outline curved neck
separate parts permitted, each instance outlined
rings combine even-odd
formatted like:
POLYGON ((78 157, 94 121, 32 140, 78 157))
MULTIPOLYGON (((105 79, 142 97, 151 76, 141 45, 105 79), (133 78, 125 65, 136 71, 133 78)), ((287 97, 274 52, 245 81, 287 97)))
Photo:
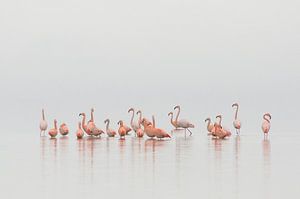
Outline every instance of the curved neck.
POLYGON ((155 118, 153 114, 152 119, 154 129, 155 127, 155 118))
POLYGON ((263 119, 267 121, 269 124, 270 122, 269 118, 266 117, 269 115, 265 114, 263 117, 263 119))
POLYGON ((180 107, 177 108, 178 110, 175 121, 176 121, 177 124, 179 116, 181 109, 180 111, 180 107))
POLYGON ((58 122, 54 121, 54 128, 57 129, 57 123, 58 122))
POLYGON ((42 111, 42 119, 45 120, 44 109, 42 111))
POLYGON ((208 130, 211 123, 211 120, 206 120, 208 121, 207 128, 208 130))
POLYGON ((138 125, 139 123, 139 128, 141 128, 142 114, 141 112, 138 112, 139 118, 138 125))
POLYGON ((219 125, 221 125, 222 119, 221 115, 219 118, 218 116, 219 120, 219 125))
POLYGON ((131 121, 131 127, 133 125, 133 121, 135 112, 134 110, 131 110, 132 114, 131 121))
POLYGON ((106 130, 108 130, 109 129, 109 125, 110 121, 108 119, 106 122, 106 130))
POLYGON ((83 128, 85 125, 86 116, 84 115, 83 114, 82 123, 83 128))
POLYGON ((78 126, 78 128, 81 129, 81 123, 79 121, 78 126))
POLYGON ((235 119, 236 120, 238 115, 239 107, 239 105, 236 105, 235 119))
POLYGON ((94 116, 93 112, 95 111, 91 110, 91 120, 89 121, 94 122, 94 116))

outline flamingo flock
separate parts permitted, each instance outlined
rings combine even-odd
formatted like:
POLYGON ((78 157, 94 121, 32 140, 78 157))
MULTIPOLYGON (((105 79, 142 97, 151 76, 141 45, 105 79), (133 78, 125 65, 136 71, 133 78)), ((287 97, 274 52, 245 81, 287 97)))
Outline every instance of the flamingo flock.
MULTIPOLYGON (((83 112, 78 115, 83 118, 78 123, 76 134, 77 139, 81 139, 85 136, 99 137, 105 134, 109 137, 116 137, 118 133, 120 139, 123 139, 133 131, 135 136, 142 139, 145 135, 151 139, 155 139, 162 140, 171 138, 170 134, 164 129, 156 127, 155 117, 153 114, 151 121, 142 116, 142 112, 140 109, 136 112, 134 108, 130 108, 127 112, 131 115, 130 120, 130 128, 125 124, 124 120, 119 120, 117 124, 119 129, 115 130, 110 128, 110 119, 107 119, 103 122, 106 126, 105 131, 101 129, 95 124, 94 115, 94 110, 92 107, 90 115, 90 119, 87 123, 87 115, 83 112)), ((206 134, 214 139, 225 139, 231 136, 231 131, 222 125, 222 115, 216 115, 214 124, 211 118, 206 118, 205 120, 207 131, 209 132, 206 134)), ((181 107, 178 105, 173 108, 174 112, 169 112, 168 115, 170 118, 170 123, 174 129, 170 132, 183 131, 184 129, 185 137, 188 130, 190 137, 194 133, 190 130, 196 126, 188 120, 179 118, 181 111, 181 107), (174 118, 175 111, 177 116, 174 118)), ((69 133, 69 129, 66 123, 61 123, 57 128, 57 121, 55 118, 53 128, 48 131, 50 138, 55 138, 59 132, 61 136, 67 136, 69 133)), ((233 126, 236 131, 236 134, 240 134, 241 127, 242 127, 240 119, 238 118, 239 106, 238 102, 231 105, 235 109, 233 122, 233 126)), ((271 114, 267 113, 263 115, 262 130, 264 134, 264 138, 267 138, 271 127, 271 114)), ((42 108, 42 118, 40 122, 40 135, 45 135, 48 125, 45 116, 45 112, 42 108)))

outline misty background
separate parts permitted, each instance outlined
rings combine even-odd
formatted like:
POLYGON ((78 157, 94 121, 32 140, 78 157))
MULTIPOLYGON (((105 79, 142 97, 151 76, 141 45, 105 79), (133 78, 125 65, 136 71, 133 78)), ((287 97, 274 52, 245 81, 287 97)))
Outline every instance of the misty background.
POLYGON ((292 124, 298 123, 300 78, 300 27, 299 1, 257 0, 252 1, 220 0, 209 1, 181 0, 139 1, 135 0, 89 1, 69 0, 39 1, 35 0, 21 1, 0 1, 0 63, 1 115, 2 133, 39 133, 38 127, 41 116, 41 108, 45 108, 48 126, 52 127, 54 117, 60 122, 66 122, 74 132, 81 112, 89 113, 91 107, 95 108, 96 124, 102 128, 104 119, 111 118, 114 126, 119 119, 129 122, 130 116, 126 111, 131 107, 142 110, 146 118, 155 113, 157 125, 170 130, 171 128, 167 114, 177 104, 181 105, 182 111, 181 117, 189 120, 198 127, 193 133, 205 133, 204 118, 222 114, 224 118, 223 125, 231 128, 234 112, 230 105, 237 101, 240 105, 240 118, 242 122, 242 133, 261 133, 262 114, 269 111, 273 117, 271 133, 298 132, 292 124))

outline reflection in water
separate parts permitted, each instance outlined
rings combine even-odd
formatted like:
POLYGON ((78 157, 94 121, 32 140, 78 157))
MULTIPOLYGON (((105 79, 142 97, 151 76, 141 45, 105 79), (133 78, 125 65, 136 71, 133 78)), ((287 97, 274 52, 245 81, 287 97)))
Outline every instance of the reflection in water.
POLYGON ((240 135, 238 134, 237 136, 236 134, 234 146, 235 156, 235 196, 236 198, 240 198, 239 195, 239 166, 240 150, 240 135))
POLYGON ((270 184, 271 166, 271 158, 270 160, 271 150, 270 141, 268 137, 264 137, 263 142, 262 140, 263 158, 263 167, 264 175, 263 179, 264 183, 264 198, 270 198, 269 194, 270 192, 270 184))

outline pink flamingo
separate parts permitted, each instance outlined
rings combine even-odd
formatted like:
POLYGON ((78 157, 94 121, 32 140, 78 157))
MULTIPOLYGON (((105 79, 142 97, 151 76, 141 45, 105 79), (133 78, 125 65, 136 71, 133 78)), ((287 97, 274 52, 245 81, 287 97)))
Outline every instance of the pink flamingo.
POLYGON ((216 116, 216 119, 219 118, 219 123, 214 125, 215 127, 215 134, 218 138, 225 139, 223 138, 227 137, 231 136, 231 132, 230 131, 226 129, 221 126, 222 118, 222 117, 223 116, 220 115, 216 116))
POLYGON ((64 123, 63 122, 60 126, 59 130, 60 134, 64 136, 68 135, 69 131, 69 130, 66 124, 64 123))
POLYGON ((54 123, 54 128, 49 130, 48 134, 49 134, 51 138, 55 138, 56 137, 58 133, 57 126, 57 121, 55 118, 54 123))
POLYGON ((141 127, 142 117, 142 113, 140 110, 135 114, 139 115, 138 124, 139 126, 136 132, 137 137, 141 137, 140 138, 144 136, 144 132, 142 128, 141 127))
POLYGON ((238 118, 238 115, 239 107, 238 103, 236 103, 232 105, 232 107, 236 107, 235 118, 234 122, 233 123, 234 128, 236 129, 236 133, 239 134, 240 132, 241 126, 241 122, 238 118))
POLYGON ((125 128, 122 120, 121 119, 118 123, 119 127, 118 132, 120 136, 121 140, 123 137, 124 139, 127 132, 126 128, 125 128))
POLYGON ((171 137, 168 133, 167 134, 165 130, 158 128, 155 127, 155 120, 154 116, 152 116, 153 124, 153 128, 152 126, 155 135, 156 135, 157 138, 161 140, 163 138, 171 138, 171 137))
POLYGON ((150 122, 145 118, 143 118, 141 122, 142 126, 143 124, 145 134, 152 139, 156 136, 154 130, 152 129, 154 129, 151 122, 150 122))
POLYGON ((267 137, 271 126, 270 122, 271 118, 271 115, 269 113, 265 113, 267 114, 264 114, 263 118, 264 120, 262 124, 262 128, 264 135, 265 139, 267 137), (269 118, 266 117, 268 116, 269 118))
POLYGON ((78 122, 78 129, 76 133, 77 138, 80 139, 84 136, 84 133, 82 129, 81 128, 81 122, 78 122))
POLYGON ((185 134, 187 129, 190 133, 190 137, 192 134, 192 132, 188 129, 190 128, 194 128, 195 126, 191 123, 188 121, 184 119, 178 120, 181 109, 179 105, 178 105, 174 107, 174 110, 178 109, 177 115, 175 121, 175 122, 177 126, 182 128, 185 129, 185 134))
POLYGON ((134 120, 135 110, 132 108, 131 107, 128 111, 128 113, 132 112, 131 122, 130 123, 131 127, 134 131, 136 134, 137 130, 138 128, 139 130, 139 126, 138 122, 134 122, 134 120))
POLYGON ((40 129, 40 137, 42 132, 43 132, 45 136, 45 132, 47 129, 48 125, 46 119, 45 121, 44 109, 42 109, 42 120, 40 122, 40 127, 39 125, 40 129))
POLYGON ((85 113, 80 113, 79 116, 83 116, 82 121, 82 127, 85 133, 90 136, 92 135, 92 131, 88 128, 85 122, 86 121, 86 117, 85 113))
POLYGON ((113 130, 109 128, 110 121, 111 120, 107 119, 103 122, 106 123, 106 132, 109 137, 114 137, 116 134, 117 133, 113 130))
POLYGON ((213 135, 214 126, 215 125, 211 124, 211 120, 212 119, 208 118, 204 121, 207 122, 208 122, 207 125, 207 131, 209 132, 208 135, 213 135))

